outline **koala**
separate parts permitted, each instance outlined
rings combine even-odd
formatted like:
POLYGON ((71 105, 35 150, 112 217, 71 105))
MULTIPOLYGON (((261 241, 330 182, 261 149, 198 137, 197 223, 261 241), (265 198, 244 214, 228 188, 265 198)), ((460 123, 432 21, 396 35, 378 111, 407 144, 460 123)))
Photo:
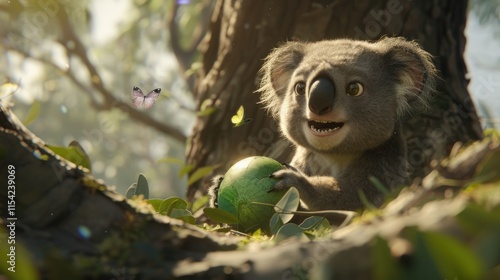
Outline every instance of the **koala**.
POLYGON ((295 147, 295 153, 288 168, 275 172, 272 176, 279 179, 273 190, 283 190, 293 186, 299 190, 302 208, 312 210, 358 210, 364 207, 360 195, 364 194, 368 201, 378 207, 383 203, 383 193, 371 183, 370 177, 375 177, 389 190, 403 185, 408 182, 406 141, 403 137, 401 123, 406 113, 422 104, 426 104, 434 90, 437 73, 430 54, 426 52, 416 43, 400 38, 385 38, 375 42, 345 39, 320 41, 311 43, 299 42, 288 42, 273 50, 266 59, 261 71, 261 101, 278 122, 282 133, 295 147))

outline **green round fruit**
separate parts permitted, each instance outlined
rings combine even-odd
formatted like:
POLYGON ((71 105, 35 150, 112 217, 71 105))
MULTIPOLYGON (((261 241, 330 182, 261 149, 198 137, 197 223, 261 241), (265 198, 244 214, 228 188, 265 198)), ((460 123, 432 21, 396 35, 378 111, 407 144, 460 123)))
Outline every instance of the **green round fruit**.
POLYGON ((238 218, 239 222, 236 229, 246 232, 251 232, 259 228, 265 231, 269 231, 269 222, 275 211, 273 207, 264 205, 253 204, 253 202, 259 202, 275 205, 282 197, 286 191, 278 191, 268 192, 273 186, 278 179, 268 177, 273 173, 283 168, 282 164, 268 157, 255 156, 246 158, 236 163, 226 172, 218 190, 218 208, 226 211, 234 215, 238 218))

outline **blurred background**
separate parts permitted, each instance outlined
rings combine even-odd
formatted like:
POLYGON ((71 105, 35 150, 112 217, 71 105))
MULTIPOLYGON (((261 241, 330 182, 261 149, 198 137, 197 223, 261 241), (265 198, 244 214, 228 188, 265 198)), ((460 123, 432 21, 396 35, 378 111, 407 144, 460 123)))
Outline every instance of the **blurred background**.
MULTIPOLYGON (((192 75, 200 65, 201 58, 196 47, 205 35, 214 5, 213 1, 191 0, 150 0, 26 1, 2 0, 0 15, 1 22, 0 33, 2 37, 0 63, 1 103, 12 105, 13 112, 38 136, 51 145, 66 146, 73 140, 78 141, 89 155, 92 163, 92 174, 117 188, 123 195, 129 186, 136 181, 141 172, 148 178, 151 197, 185 196, 187 185, 185 159, 187 140, 199 113, 196 109, 192 75), (161 95, 151 109, 131 108, 132 90, 136 85, 146 93, 155 88, 162 88, 161 95), (64 5, 65 14, 56 21, 50 19, 63 10, 60 5, 64 5)), ((500 116, 500 51, 500 0, 474 0, 469 3, 469 14, 466 29, 467 43, 465 55, 468 68, 469 89, 484 127, 498 127, 500 116)))

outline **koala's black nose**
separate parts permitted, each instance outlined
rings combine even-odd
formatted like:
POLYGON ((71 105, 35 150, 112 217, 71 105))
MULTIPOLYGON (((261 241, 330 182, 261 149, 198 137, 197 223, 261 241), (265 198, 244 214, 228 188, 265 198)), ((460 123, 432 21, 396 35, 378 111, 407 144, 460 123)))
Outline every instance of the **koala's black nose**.
POLYGON ((333 82, 329 78, 321 77, 313 81, 310 89, 309 106, 309 110, 316 114, 320 115, 325 114, 331 111, 334 105, 335 89, 333 82))

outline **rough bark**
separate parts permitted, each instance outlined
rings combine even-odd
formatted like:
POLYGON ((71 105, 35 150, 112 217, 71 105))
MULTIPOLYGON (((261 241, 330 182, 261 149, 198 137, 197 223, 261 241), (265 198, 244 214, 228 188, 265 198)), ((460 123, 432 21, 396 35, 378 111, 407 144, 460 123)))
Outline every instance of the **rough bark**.
MULTIPOLYGON (((310 41, 338 38, 350 38, 374 40, 386 35, 402 36, 417 41, 434 56, 436 65, 441 74, 442 81, 429 109, 407 119, 405 126, 405 135, 409 144, 409 155, 412 177, 422 176, 430 170, 430 163, 433 159, 440 160, 446 156, 455 142, 468 142, 482 137, 480 124, 467 90, 466 69, 463 57, 465 42, 463 32, 466 20, 467 1, 412 1, 406 0, 366 1, 264 1, 244 0, 236 1, 220 0, 215 10, 203 50, 203 70, 199 74, 196 95, 199 107, 205 102, 219 108, 219 112, 197 119, 187 152, 187 162, 197 167, 221 164, 217 172, 223 172, 237 160, 250 155, 266 155, 286 162, 293 152, 289 143, 282 140, 275 124, 258 103, 257 87, 258 73, 264 58, 272 48, 287 40, 294 39, 310 41), (233 129, 230 119, 240 105, 244 105, 246 114, 254 119, 250 124, 233 129)), ((208 179, 191 186, 188 191, 188 199, 206 191, 208 179)))
MULTIPOLYGON (((6 183, 8 165, 15 166, 15 210, 7 208, 7 187, 0 188, 0 221, 7 225, 14 216, 18 269, 25 268, 30 260, 41 279, 278 279, 282 278, 305 279, 317 278, 322 279, 370 279, 385 274, 376 264, 379 257, 388 261, 397 268, 397 274, 384 275, 402 279, 415 273, 423 273, 436 266, 421 250, 420 237, 439 232, 473 250, 477 244, 499 244, 500 230, 490 211, 499 211, 500 201, 484 194, 498 193, 498 187, 485 187, 483 195, 457 195, 461 185, 449 186, 450 182, 467 182, 475 176, 478 165, 484 167, 484 158, 500 158, 499 142, 482 141, 477 143, 443 165, 424 179, 422 184, 407 189, 379 212, 336 231, 322 241, 308 242, 292 239, 275 246, 258 242, 245 249, 237 249, 238 237, 209 233, 198 228, 151 212, 151 208, 140 199, 128 200, 80 168, 53 154, 41 140, 27 130, 8 109, 0 107, 0 180, 6 183), (482 227, 470 231, 459 217, 469 213, 472 209, 482 227), (29 253, 29 259, 21 257, 21 246, 29 253)), ((488 268, 500 264, 500 254, 488 258, 481 276, 488 268)), ((454 266, 443 257, 440 264, 454 266)), ((496 181, 500 178, 496 172, 496 181)))

